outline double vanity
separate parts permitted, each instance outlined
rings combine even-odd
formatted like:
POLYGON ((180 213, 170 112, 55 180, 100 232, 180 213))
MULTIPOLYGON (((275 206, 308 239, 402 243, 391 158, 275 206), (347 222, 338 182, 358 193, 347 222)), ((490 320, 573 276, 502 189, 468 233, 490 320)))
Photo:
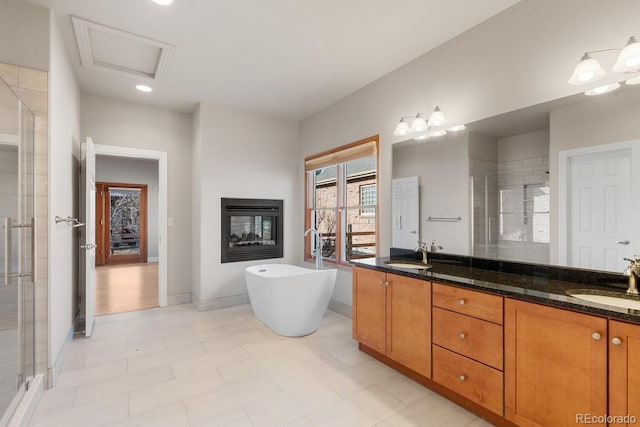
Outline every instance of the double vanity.
POLYGON ((444 396, 497 425, 540 426, 574 425, 584 423, 599 425, 629 425, 640 421, 640 309, 628 308, 640 303, 640 298, 626 295, 627 284, 625 276, 595 271, 439 254, 435 254, 428 269, 410 252, 396 254, 392 257, 353 261, 353 336, 359 343, 360 349, 444 396), (604 295, 612 298, 612 306, 588 300, 594 296, 599 298, 604 295))

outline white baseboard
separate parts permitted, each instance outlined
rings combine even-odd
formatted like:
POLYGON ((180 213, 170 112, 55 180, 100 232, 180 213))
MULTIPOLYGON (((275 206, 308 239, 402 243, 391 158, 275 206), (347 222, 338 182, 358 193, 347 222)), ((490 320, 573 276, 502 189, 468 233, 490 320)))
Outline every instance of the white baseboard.
POLYGON ((66 337, 55 361, 53 365, 48 369, 47 376, 47 382, 49 389, 55 386, 58 377, 62 369, 73 338, 74 327, 72 325, 66 337))
POLYGON ((159 262, 159 257, 147 257, 147 262, 150 263, 155 263, 159 262))
POLYGON ((169 295, 168 296, 167 302, 169 306, 173 305, 177 305, 191 303, 192 301, 192 294, 191 292, 187 292, 185 293, 181 293, 177 294, 169 295))
POLYGON ((328 308, 331 310, 349 318, 352 318, 352 306, 349 305, 338 301, 331 298, 328 308))
POLYGON ((201 311, 221 309, 238 305, 249 304, 250 302, 248 294, 241 294, 239 295, 235 295, 203 300, 199 299, 194 300, 193 303, 197 310, 201 311))

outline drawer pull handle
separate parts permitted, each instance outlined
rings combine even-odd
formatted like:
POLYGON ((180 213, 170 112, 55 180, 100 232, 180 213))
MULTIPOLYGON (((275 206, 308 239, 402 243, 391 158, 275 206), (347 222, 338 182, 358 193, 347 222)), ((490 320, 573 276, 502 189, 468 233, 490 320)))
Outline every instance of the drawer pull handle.
POLYGON ((459 379, 461 380, 459 381, 464 381, 466 380, 466 376, 464 375, 460 375, 459 379))
POLYGON ((460 299, 459 302, 460 305, 464 305, 466 301, 464 299, 460 299))
POLYGON ((597 341, 598 341, 602 338, 600 334, 596 332, 595 331, 592 335, 592 338, 597 341))
POLYGON ((460 333, 459 335, 460 339, 465 339, 466 335, 465 333, 460 333))
POLYGON ((615 337, 614 338, 613 337, 611 341, 614 345, 618 346, 621 345, 622 342, 620 338, 616 337, 615 337))

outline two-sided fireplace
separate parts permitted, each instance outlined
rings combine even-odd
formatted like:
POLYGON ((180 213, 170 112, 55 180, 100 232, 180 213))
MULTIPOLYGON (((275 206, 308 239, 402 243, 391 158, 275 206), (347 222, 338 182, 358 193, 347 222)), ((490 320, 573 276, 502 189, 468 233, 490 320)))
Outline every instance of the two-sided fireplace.
POLYGON ((283 200, 221 198, 221 236, 221 263, 277 258, 281 258, 283 254, 283 200))

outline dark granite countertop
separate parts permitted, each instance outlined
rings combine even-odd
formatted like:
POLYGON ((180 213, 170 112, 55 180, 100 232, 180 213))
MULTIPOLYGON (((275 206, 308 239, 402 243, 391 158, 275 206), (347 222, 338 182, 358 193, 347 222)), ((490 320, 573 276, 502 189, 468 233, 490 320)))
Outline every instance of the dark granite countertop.
POLYGON ((436 254, 430 262, 432 269, 422 270, 392 267, 385 263, 390 262, 416 262, 415 254, 407 252, 394 255, 393 249, 391 257, 373 258, 351 261, 355 266, 477 290, 485 292, 601 316, 640 324, 640 310, 628 309, 591 302, 569 296, 568 291, 579 290, 589 293, 601 290, 620 297, 640 301, 640 297, 626 295, 627 279, 625 275, 598 271, 533 264, 498 261, 452 255, 436 254))

